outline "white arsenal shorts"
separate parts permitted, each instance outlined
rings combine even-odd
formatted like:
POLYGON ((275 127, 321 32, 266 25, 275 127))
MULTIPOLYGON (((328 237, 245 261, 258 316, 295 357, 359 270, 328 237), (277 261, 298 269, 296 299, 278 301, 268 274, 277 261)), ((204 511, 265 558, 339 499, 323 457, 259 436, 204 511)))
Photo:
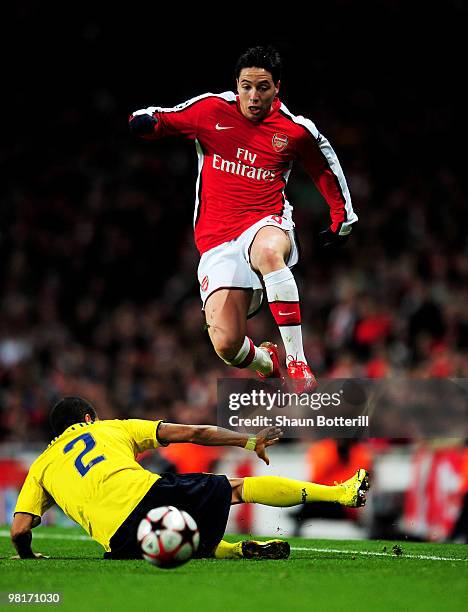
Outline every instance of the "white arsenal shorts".
POLYGON ((259 276, 250 266, 250 248, 258 231, 265 226, 275 226, 285 231, 289 236, 291 244, 291 249, 287 264, 290 268, 298 262, 298 250, 294 230, 294 224, 291 219, 277 216, 269 216, 262 219, 250 227, 235 239, 221 244, 205 252, 201 257, 198 268, 198 278, 200 285, 200 294, 204 310, 206 301, 210 295, 220 289, 254 289, 248 313, 249 317, 254 315, 260 308, 263 298, 263 287, 259 276))

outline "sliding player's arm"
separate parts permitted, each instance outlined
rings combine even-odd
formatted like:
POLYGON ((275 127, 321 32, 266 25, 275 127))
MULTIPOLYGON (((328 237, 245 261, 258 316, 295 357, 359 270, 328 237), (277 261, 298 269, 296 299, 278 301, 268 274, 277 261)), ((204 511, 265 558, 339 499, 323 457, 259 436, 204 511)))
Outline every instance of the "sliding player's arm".
POLYGON ((37 481, 33 474, 30 472, 25 481, 18 497, 10 533, 12 542, 17 551, 19 558, 45 558, 41 553, 33 553, 31 545, 32 541, 32 529, 40 524, 42 514, 55 503, 54 501, 37 481))
POLYGON ((39 517, 30 514, 18 512, 14 516, 13 522, 11 528, 11 540, 18 554, 18 558, 24 559, 31 558, 47 558, 46 556, 38 552, 34 553, 31 548, 32 536, 32 530, 40 521, 39 517))
POLYGON ((207 96, 202 96, 192 99, 173 108, 150 107, 136 111, 129 116, 129 126, 131 133, 142 138, 151 140, 169 136, 183 136, 192 140, 196 138, 198 131, 201 115, 207 108, 210 104, 210 98, 208 93, 207 96))
POLYGON ((319 235, 323 246, 331 246, 345 242, 352 230, 352 224, 359 220, 353 209, 351 198, 344 174, 335 152, 326 138, 320 133, 311 121, 306 120, 307 128, 305 126, 302 138, 297 142, 297 154, 299 160, 312 179, 329 206, 330 210, 331 223, 329 227, 319 235))
POLYGON ((177 443, 190 443, 208 446, 229 446, 246 448, 253 451, 268 465, 269 459, 265 452, 265 448, 277 443, 282 435, 282 431, 277 427, 269 427, 262 430, 254 436, 246 433, 240 433, 216 426, 206 425, 187 425, 161 422, 158 427, 157 437, 162 444, 177 443))

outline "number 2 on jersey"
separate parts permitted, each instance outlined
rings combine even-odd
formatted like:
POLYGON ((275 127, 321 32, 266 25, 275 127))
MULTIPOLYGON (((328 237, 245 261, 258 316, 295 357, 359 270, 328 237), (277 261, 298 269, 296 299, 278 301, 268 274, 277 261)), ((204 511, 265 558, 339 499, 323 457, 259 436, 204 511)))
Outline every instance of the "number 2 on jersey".
POLYGON ((95 446, 96 442, 90 433, 85 433, 70 441, 64 448, 64 453, 69 453, 78 441, 83 440, 85 443, 85 447, 81 453, 77 457, 75 461, 75 467, 83 478, 91 468, 105 459, 105 455, 100 455, 91 460, 87 465, 83 464, 82 460, 85 454, 89 453, 95 446))

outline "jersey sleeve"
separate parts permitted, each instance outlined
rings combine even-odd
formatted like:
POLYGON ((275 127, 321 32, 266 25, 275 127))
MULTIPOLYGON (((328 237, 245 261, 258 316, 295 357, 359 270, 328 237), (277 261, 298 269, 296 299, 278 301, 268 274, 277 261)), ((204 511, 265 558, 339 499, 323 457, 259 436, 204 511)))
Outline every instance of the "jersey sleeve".
POLYGON ((55 503, 53 498, 48 494, 31 471, 28 474, 18 497, 15 509, 15 513, 20 512, 34 515, 40 517, 55 503))
POLYGON ((319 133, 313 122, 307 119, 302 118, 301 124, 303 132, 297 143, 297 157, 330 207, 331 227, 332 231, 345 235, 351 231, 351 225, 357 221, 358 217, 353 209, 351 198, 344 174, 335 152, 326 138, 319 133))
POLYGON ((135 456, 136 455, 143 452, 152 449, 165 445, 158 440, 157 433, 161 420, 155 421, 136 419, 128 419, 121 422, 131 439, 134 449, 135 456))
POLYGON ((154 117, 157 121, 153 133, 144 135, 143 138, 153 139, 162 138, 168 136, 182 136, 193 140, 197 138, 202 118, 204 114, 212 102, 213 98, 213 94, 208 93, 189 100, 172 108, 164 108, 155 106, 135 111, 130 117, 129 121, 131 122, 133 118, 139 115, 148 115, 154 117))

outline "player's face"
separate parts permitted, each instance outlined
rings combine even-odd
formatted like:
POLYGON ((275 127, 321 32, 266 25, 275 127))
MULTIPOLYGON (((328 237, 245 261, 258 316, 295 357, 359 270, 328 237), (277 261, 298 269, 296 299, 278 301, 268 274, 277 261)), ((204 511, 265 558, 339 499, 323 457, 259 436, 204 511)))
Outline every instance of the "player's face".
POLYGON ((280 82, 274 83, 270 72, 261 68, 251 67, 253 68, 243 68, 240 73, 237 82, 237 90, 239 95, 240 107, 242 114, 248 119, 253 122, 260 122, 267 116, 271 109, 274 98, 278 94, 280 82))

